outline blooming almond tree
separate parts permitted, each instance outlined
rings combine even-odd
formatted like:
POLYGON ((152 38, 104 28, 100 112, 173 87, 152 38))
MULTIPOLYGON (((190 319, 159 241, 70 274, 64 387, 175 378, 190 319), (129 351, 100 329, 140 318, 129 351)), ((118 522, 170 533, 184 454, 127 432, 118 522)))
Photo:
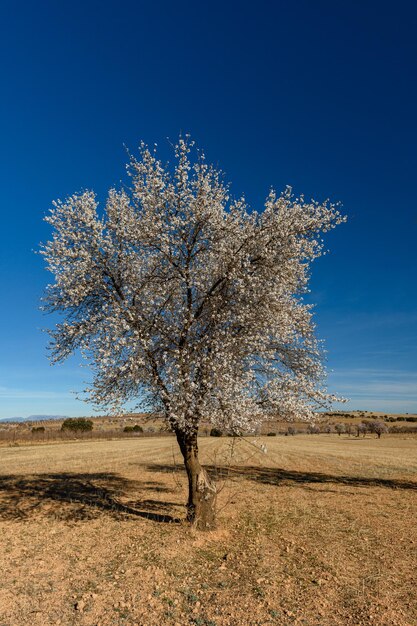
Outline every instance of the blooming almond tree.
POLYGON ((187 137, 178 139, 173 167, 164 166, 153 151, 142 143, 138 159, 131 157, 127 168, 131 182, 130 190, 110 190, 104 210, 99 212, 95 193, 87 191, 56 202, 46 221, 53 227, 53 237, 41 250, 55 279, 46 292, 44 309, 65 314, 63 320, 51 332, 51 362, 60 362, 78 349, 91 365, 94 376, 86 397, 98 406, 116 410, 135 400, 135 408, 149 407, 162 413, 176 436, 184 461, 189 483, 187 519, 201 528, 214 527, 216 488, 199 462, 197 436, 201 420, 234 434, 248 432, 273 415, 285 419, 311 419, 313 408, 328 406, 332 400, 323 387, 322 353, 314 334, 311 306, 304 303, 301 295, 307 290, 310 262, 323 253, 322 234, 344 220, 334 205, 294 198, 289 187, 280 196, 271 190, 261 212, 251 211, 243 198, 232 200, 220 172, 209 165, 187 137))

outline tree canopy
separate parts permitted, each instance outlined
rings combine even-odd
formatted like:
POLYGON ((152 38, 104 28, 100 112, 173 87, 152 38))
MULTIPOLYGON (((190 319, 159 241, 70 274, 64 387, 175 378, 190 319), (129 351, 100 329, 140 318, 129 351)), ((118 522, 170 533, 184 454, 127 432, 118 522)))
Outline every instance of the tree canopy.
POLYGON ((329 399, 322 386, 324 372, 320 345, 314 334, 311 306, 304 303, 302 295, 307 289, 310 262, 323 253, 322 234, 344 220, 333 203, 306 202, 303 197, 294 198, 289 187, 280 195, 270 191, 263 212, 251 211, 243 198, 231 200, 229 187, 223 183, 221 173, 207 163, 200 152, 194 162, 189 159, 193 143, 181 138, 175 150, 176 162, 173 173, 142 143, 139 159, 131 157, 128 169, 132 184, 130 190, 111 189, 102 216, 94 192, 86 191, 56 203, 47 220, 54 229, 54 237, 42 249, 55 281, 46 292, 45 309, 64 313, 67 318, 52 331, 52 361, 61 361, 79 348, 93 367, 95 377, 87 396, 93 403, 119 409, 123 403, 133 399, 163 411, 172 426, 184 428, 203 417, 224 429, 246 429, 266 414, 277 413, 285 417, 307 418, 316 405, 324 406, 329 399))

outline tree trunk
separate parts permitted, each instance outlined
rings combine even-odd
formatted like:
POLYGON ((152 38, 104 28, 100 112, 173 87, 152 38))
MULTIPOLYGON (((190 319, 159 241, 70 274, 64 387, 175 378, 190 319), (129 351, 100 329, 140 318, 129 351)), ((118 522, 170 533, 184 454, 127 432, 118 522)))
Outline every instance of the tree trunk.
POLYGON ((184 463, 188 479, 189 492, 187 506, 187 520, 197 528, 201 530, 209 530, 215 528, 216 487, 209 477, 207 473, 200 464, 198 458, 197 432, 185 433, 181 431, 176 431, 177 440, 184 459, 184 463))

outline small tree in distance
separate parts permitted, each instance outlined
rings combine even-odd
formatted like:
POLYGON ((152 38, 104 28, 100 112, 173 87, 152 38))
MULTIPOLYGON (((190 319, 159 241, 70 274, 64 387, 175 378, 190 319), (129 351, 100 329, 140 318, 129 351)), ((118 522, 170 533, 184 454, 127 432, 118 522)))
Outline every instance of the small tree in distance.
POLYGON ((388 429, 384 422, 378 420, 378 421, 369 422, 368 424, 368 428, 371 433, 375 433, 376 434, 378 439, 382 436, 381 435, 388 432, 388 429))
POLYGON ((295 198, 288 187, 280 196, 270 190, 263 211, 251 211, 244 199, 232 199, 219 171, 208 165, 200 151, 192 158, 193 143, 181 137, 175 149, 175 166, 164 166, 147 146, 141 143, 139 159, 131 157, 128 167, 131 189, 111 189, 102 215, 94 193, 87 191, 56 202, 46 221, 53 227, 53 237, 41 250, 55 279, 46 292, 45 309, 64 314, 64 321, 51 331, 51 361, 59 363, 79 348, 91 365, 95 376, 86 397, 95 404, 117 412, 126 401, 136 401, 138 407, 161 411, 176 436, 184 461, 189 483, 187 519, 202 528, 214 527, 216 488, 199 462, 197 432, 202 419, 223 432, 238 433, 256 429, 267 418, 309 420, 316 408, 328 407, 335 398, 327 394, 323 385, 324 371, 320 346, 315 337, 311 308, 301 297, 307 289, 310 263, 323 253, 322 235, 344 220, 334 205, 295 198))
POLYGON ((335 424, 335 430, 339 436, 347 431, 344 423, 340 422, 339 422, 335 424))
POLYGON ((349 435, 349 438, 352 434, 353 430, 353 428, 351 423, 345 423, 345 433, 349 435))
POLYGON ((366 435, 367 429, 367 425, 363 422, 361 422, 356 425, 357 433, 357 437, 358 437, 362 434, 364 438, 366 435))

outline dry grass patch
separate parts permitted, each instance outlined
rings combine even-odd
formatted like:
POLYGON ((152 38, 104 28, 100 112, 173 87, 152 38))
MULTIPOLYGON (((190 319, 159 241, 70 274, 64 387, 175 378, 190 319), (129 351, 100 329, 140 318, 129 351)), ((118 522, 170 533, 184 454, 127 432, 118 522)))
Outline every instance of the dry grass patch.
POLYGON ((202 458, 224 486, 220 496, 219 530, 204 534, 191 531, 182 521, 186 496, 185 478, 173 440, 169 438, 75 443, 1 449, 0 501, 1 553, 0 626, 96 625, 197 626, 279 625, 338 626, 347 625, 408 626, 417 623, 415 584, 416 548, 417 440, 395 438, 355 440, 324 435, 266 438, 267 455, 243 441, 235 446, 231 457, 230 440, 205 439, 201 443, 202 458))

